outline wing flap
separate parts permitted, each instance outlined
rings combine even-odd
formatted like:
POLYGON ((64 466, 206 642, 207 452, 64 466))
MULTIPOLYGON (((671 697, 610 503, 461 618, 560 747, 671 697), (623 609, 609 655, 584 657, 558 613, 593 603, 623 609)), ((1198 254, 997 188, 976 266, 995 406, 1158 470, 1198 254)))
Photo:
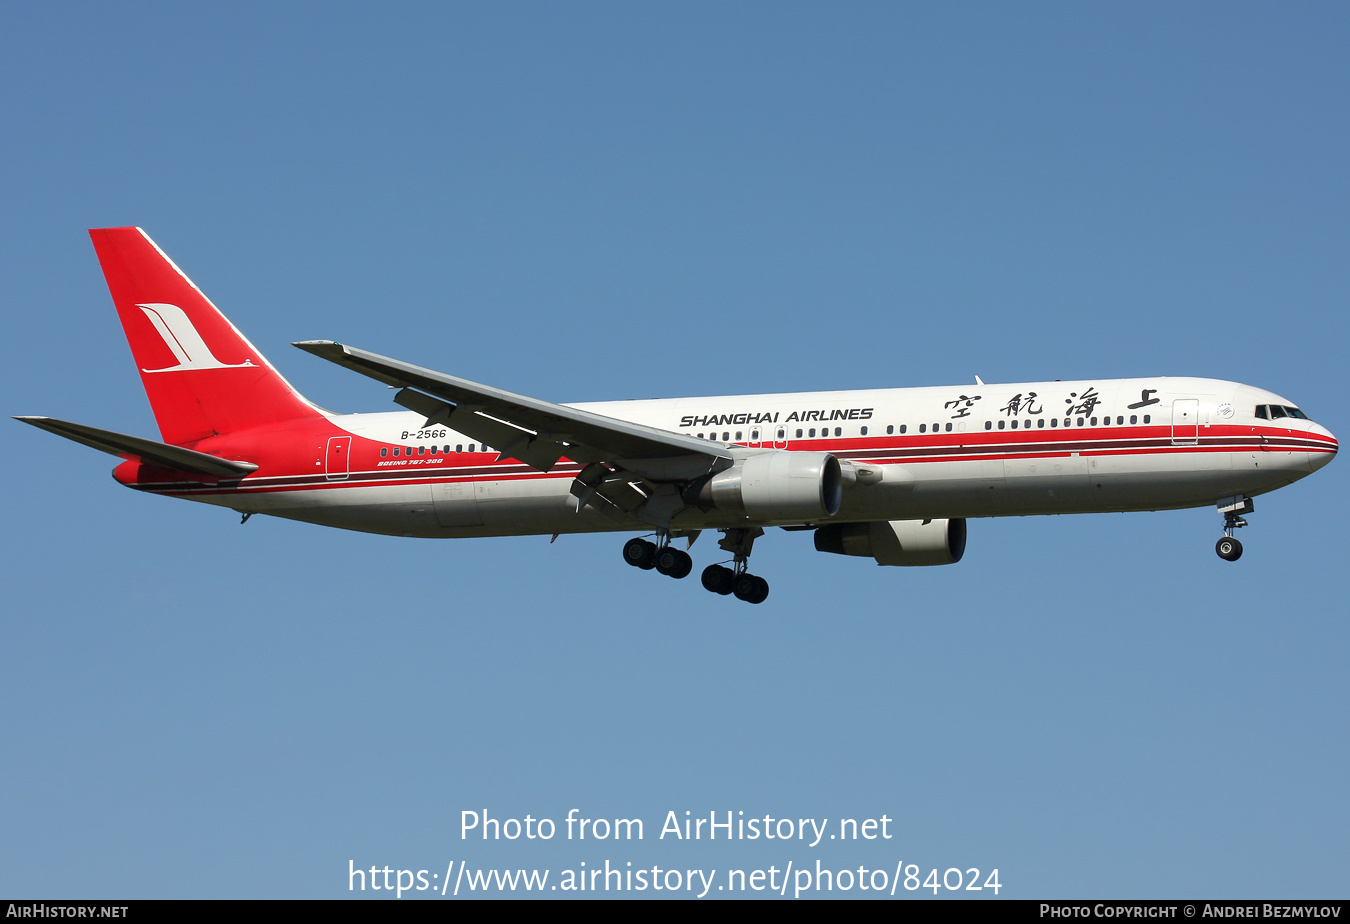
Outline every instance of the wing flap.
POLYGON ((394 396, 395 402, 426 417, 426 425, 443 424, 499 450, 499 459, 514 458, 545 472, 550 471, 564 454, 564 450, 555 439, 477 413, 466 405, 455 406, 435 397, 405 387, 394 396))
POLYGON ((135 458, 174 470, 220 477, 244 477, 260 468, 256 464, 231 460, 189 449, 80 424, 39 416, 14 417, 14 419, 110 454, 128 458, 135 458))

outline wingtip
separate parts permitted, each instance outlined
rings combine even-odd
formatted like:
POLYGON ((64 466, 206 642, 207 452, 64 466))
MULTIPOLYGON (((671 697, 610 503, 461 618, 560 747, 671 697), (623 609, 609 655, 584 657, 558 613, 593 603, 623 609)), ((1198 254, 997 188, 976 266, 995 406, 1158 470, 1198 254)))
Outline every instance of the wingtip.
POLYGON ((323 356, 340 355, 345 349, 340 343, 326 340, 312 340, 310 341, 300 341, 292 342, 292 346, 313 354, 323 356))

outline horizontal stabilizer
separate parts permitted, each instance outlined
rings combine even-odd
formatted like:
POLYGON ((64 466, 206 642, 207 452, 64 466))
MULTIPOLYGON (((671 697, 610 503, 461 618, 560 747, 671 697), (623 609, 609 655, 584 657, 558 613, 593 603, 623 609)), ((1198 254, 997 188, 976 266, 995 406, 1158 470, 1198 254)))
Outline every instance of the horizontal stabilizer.
POLYGON ((127 458, 135 458, 167 468, 195 474, 203 474, 221 477, 242 477, 259 469, 256 464, 225 459, 212 455, 159 442, 47 417, 34 416, 15 419, 102 451, 127 458))

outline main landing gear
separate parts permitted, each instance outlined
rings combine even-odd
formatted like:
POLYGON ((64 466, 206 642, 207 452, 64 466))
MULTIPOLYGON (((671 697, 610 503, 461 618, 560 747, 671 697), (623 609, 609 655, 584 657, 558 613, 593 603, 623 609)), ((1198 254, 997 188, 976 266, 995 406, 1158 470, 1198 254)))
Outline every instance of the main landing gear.
POLYGON ((633 538, 626 543, 623 549, 623 559, 631 565, 646 570, 656 570, 660 573, 678 579, 686 577, 691 571, 693 566, 692 558, 687 552, 671 547, 667 536, 660 536, 660 545, 641 538, 633 538))
MULTIPOLYGON (((721 549, 733 553, 733 567, 717 564, 710 565, 702 572, 701 581, 704 588, 719 595, 735 595, 738 599, 755 604, 763 602, 770 593, 767 580, 747 572, 748 560, 754 540, 763 534, 763 529, 725 529, 726 536, 718 542, 721 549)), ((668 533, 657 533, 658 543, 639 537, 630 539, 623 547, 623 557, 628 564, 646 570, 654 570, 674 578, 684 578, 692 571, 692 559, 688 553, 670 546, 668 533)))
POLYGON ((754 604, 762 603, 769 594, 769 586, 766 580, 747 571, 749 557, 754 539, 763 534, 763 530, 758 528, 750 529, 739 528, 725 530, 726 536, 718 542, 720 548, 733 553, 733 568, 720 564, 711 565, 704 570, 701 577, 703 587, 711 592, 723 595, 734 594, 738 599, 754 604))
POLYGON ((1248 525, 1242 514, 1254 511, 1254 502, 1249 498, 1238 496, 1221 500, 1218 504, 1219 511, 1224 514, 1224 535, 1216 544, 1216 551, 1219 557, 1227 561, 1236 561, 1241 557, 1243 550, 1242 544, 1233 535, 1234 530, 1248 525))

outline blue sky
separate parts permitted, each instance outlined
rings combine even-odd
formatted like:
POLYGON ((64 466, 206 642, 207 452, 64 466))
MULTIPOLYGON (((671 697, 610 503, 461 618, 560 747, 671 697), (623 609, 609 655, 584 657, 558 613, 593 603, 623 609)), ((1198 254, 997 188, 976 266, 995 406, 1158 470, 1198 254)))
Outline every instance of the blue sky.
MULTIPOLYGON (((140 224, 307 397, 338 411, 394 409, 384 388, 287 346, 326 337, 553 401, 1167 374, 1221 377, 1275 390, 1345 436, 1347 11, 1340 5, 1191 4, 230 5, 13 5, 0 9, 0 104, 5 215, 0 252, 6 414, 44 414, 152 437, 157 433, 84 229, 140 224)), ((1347 893, 1345 530, 1343 461, 1257 502, 1237 565, 1214 556, 1215 511, 971 521, 967 557, 955 567, 895 570, 814 552, 804 534, 770 533, 755 550, 774 595, 756 608, 622 565, 619 535, 431 542, 365 536, 132 494, 108 478, 112 459, 14 423, 0 429, 5 475, 0 894, 56 897, 345 897, 348 865, 439 870, 450 861, 558 869, 603 863, 727 869, 795 865, 999 869, 1005 897, 1326 897, 1347 893), (681 844, 655 838, 667 811, 831 818, 889 816, 893 840, 808 847, 768 841, 681 844), (641 817, 642 843, 462 841, 461 811, 562 820, 573 807, 588 817, 641 817)))

